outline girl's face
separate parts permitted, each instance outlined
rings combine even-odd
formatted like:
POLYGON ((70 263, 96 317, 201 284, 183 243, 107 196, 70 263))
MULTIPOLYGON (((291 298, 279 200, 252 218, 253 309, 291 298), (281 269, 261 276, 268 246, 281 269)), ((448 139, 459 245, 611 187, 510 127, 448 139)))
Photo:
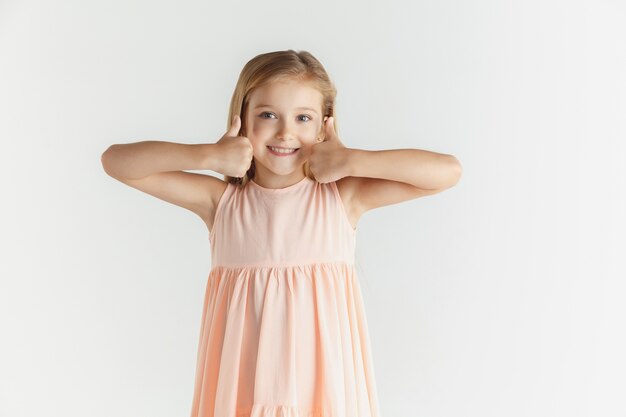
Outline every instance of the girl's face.
POLYGON ((259 88, 252 93, 249 100, 246 118, 246 131, 245 136, 251 141, 255 160, 256 174, 265 178, 272 175, 289 176, 293 174, 293 180, 301 176, 303 163, 308 159, 313 145, 320 142, 315 140, 322 135, 323 118, 322 111, 322 94, 317 90, 306 83, 290 80, 274 82, 259 88), (271 150, 270 147, 297 149, 294 153, 279 154, 271 150))

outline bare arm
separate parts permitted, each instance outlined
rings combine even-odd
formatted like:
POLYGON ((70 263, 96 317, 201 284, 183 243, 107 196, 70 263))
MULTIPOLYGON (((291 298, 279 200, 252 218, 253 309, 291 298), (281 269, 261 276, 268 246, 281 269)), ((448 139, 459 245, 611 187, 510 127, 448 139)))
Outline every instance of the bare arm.
POLYGON ((132 187, 163 200, 187 209, 199 215, 211 230, 216 206, 227 185, 225 181, 212 176, 187 172, 183 170, 210 170, 234 177, 242 177, 250 167, 253 156, 253 149, 247 137, 238 135, 241 123, 239 117, 235 116, 228 130, 216 143, 200 144, 187 144, 159 141, 144 141, 132 143, 111 145, 101 156, 101 162, 106 173, 112 177, 132 187))
POLYGON ((346 168, 348 175, 337 181, 338 186, 343 193, 351 209, 352 216, 357 219, 365 212, 372 209, 438 193, 455 185, 459 180, 462 174, 462 167, 457 158, 452 155, 439 153, 418 149, 398 149, 374 151, 355 149, 346 149, 346 168))
POLYGON ((315 145, 311 158, 311 169, 329 182, 335 180, 341 197, 353 227, 363 213, 374 208, 395 204, 412 199, 438 193, 455 185, 462 175, 462 167, 457 158, 452 155, 417 149, 395 149, 370 151, 344 147, 334 127, 334 117, 328 117, 324 123, 324 142, 315 145))
POLYGON ((376 178, 405 183, 424 190, 441 190, 451 187, 457 183, 461 175, 462 169, 458 159, 452 155, 439 153, 420 149, 403 149, 377 150, 373 151, 356 149, 347 149, 347 165, 351 176, 376 178))
POLYGON ((158 172, 189 170, 217 170, 215 154, 215 144, 188 144, 160 141, 143 141, 132 143, 111 145, 102 155, 101 160, 105 172, 113 178, 139 179, 158 172))
POLYGON ((219 172, 221 148, 214 144, 184 144, 171 142, 149 141, 112 145, 101 155, 101 163, 106 173, 120 182, 165 201, 189 210, 198 215, 206 224, 208 229, 212 228, 215 208, 220 197, 226 186, 225 182, 213 176, 186 172, 182 170, 211 170, 219 172))

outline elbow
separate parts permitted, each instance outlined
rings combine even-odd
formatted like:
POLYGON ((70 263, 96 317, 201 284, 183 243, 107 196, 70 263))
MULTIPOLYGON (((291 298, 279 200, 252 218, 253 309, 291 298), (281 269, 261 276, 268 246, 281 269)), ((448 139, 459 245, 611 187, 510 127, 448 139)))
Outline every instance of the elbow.
POLYGON ((457 184, 462 176, 463 168, 460 162, 455 156, 449 155, 450 162, 450 166, 449 170, 450 174, 449 187, 451 187, 457 184))
POLYGON ((101 164, 104 170, 109 176, 114 177, 115 177, 113 173, 112 167, 113 163, 112 162, 114 150, 117 145, 110 145, 101 155, 101 159, 100 157, 101 164))

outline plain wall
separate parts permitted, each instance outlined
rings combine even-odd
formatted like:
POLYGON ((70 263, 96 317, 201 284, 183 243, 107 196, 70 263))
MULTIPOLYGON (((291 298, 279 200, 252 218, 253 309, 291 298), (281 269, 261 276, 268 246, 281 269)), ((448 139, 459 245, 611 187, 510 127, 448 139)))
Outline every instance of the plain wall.
POLYGON ((360 218, 357 235, 357 262, 371 336, 381 411, 384 416, 577 417, 626 415, 626 372, 624 231, 626 177, 623 167, 626 132, 626 7, 622 1, 537 1, 341 2, 59 1, 4 1, 0 3, 0 167, 2 260, 0 266, 0 416, 40 416, 186 416, 190 411, 204 291, 211 264, 207 227, 195 214, 118 183, 103 171, 99 156, 110 144, 150 140, 198 143, 216 142, 225 131, 228 106, 241 67, 256 54, 282 49, 309 50, 323 63, 337 87, 337 119, 341 141, 348 147, 372 150, 414 148, 452 154, 463 164, 463 176, 455 187, 442 193, 374 210, 360 218))

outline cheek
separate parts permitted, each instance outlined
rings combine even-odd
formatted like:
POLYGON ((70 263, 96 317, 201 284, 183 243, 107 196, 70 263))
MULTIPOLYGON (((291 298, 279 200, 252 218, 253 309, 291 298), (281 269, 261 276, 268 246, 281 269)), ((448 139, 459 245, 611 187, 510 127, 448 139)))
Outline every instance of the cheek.
POLYGON ((254 155, 258 155, 260 153, 265 150, 265 144, 260 141, 261 140, 256 140, 249 138, 253 148, 253 151, 254 155))
POLYGON ((266 128, 257 124, 249 127, 247 131, 247 135, 246 136, 252 145, 255 150, 265 147, 264 142, 268 139, 269 133, 266 128))
POLYGON ((270 134, 274 131, 269 123, 253 123, 250 130, 249 130, 252 135, 258 136, 262 136, 270 134))

